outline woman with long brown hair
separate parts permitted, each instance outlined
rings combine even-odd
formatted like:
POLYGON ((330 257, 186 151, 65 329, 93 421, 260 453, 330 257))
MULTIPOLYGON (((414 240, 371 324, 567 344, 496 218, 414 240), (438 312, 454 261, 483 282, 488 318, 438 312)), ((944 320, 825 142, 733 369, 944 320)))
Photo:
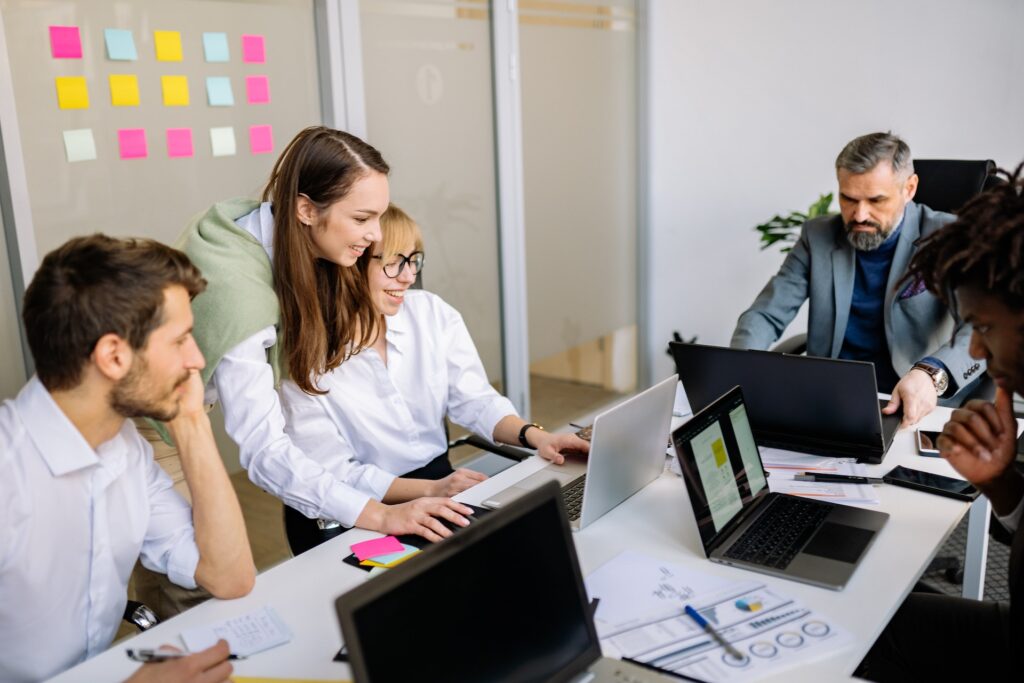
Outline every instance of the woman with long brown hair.
MULTIPOLYGON (((443 497, 421 498, 398 505, 386 505, 345 483, 340 475, 311 458, 288 437, 276 387, 283 377, 291 377, 304 393, 319 394, 315 378, 341 365, 354 349, 366 347, 376 335, 377 316, 365 281, 353 267, 362 253, 380 239, 379 219, 389 205, 388 166, 376 149, 353 135, 320 126, 304 129, 288 144, 275 165, 260 202, 242 198, 216 204, 188 225, 179 243, 209 282, 206 291, 194 301, 194 335, 207 361, 203 374, 208 402, 221 401, 227 432, 239 446, 241 463, 254 483, 284 500, 289 539, 295 553, 310 546, 307 536, 331 537, 350 525, 393 534, 416 533, 435 541, 451 533, 436 517, 464 526, 471 509, 443 497)), ((457 472, 437 491, 451 496, 475 482, 457 472)))

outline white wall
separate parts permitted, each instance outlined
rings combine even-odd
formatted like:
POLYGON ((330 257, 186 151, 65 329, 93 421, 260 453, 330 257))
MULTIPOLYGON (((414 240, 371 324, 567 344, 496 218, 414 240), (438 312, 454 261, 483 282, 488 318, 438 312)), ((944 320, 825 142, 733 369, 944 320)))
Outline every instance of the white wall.
POLYGON ((856 3, 813 0, 649 0, 650 126, 650 288, 651 352, 655 377, 670 373, 671 363, 663 349, 674 328, 705 343, 727 344, 737 317, 782 262, 779 251, 760 252, 753 226, 775 214, 806 208, 820 193, 835 190, 833 162, 844 143, 860 134, 890 129, 903 137, 919 158, 991 158, 1004 167, 1013 167, 1024 158, 1024 45, 1020 38, 1024 20, 1024 4, 1018 0, 866 0, 856 3))

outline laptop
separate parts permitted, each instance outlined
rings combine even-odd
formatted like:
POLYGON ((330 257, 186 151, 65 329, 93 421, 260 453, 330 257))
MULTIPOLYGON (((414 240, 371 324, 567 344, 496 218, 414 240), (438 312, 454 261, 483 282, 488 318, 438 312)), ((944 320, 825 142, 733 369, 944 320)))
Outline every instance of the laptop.
POLYGON ((901 423, 902 415, 883 415, 880 410, 888 401, 879 401, 873 365, 867 362, 793 355, 767 351, 748 350, 672 342, 670 346, 680 378, 694 412, 699 411, 734 386, 742 386, 747 399, 755 436, 760 445, 823 455, 855 458, 859 461, 874 464, 881 463, 901 423))
POLYGON ((843 588, 887 519, 889 514, 806 498, 769 492, 765 473, 741 389, 734 387, 673 432, 673 440, 706 556, 713 562, 731 565, 836 590, 843 588))
POLYGON ((625 661, 603 658, 559 486, 550 481, 441 543, 430 546, 418 556, 338 597, 335 605, 354 680, 369 683, 398 681, 499 682, 585 680, 635 682, 676 680, 625 661))
POLYGON ((590 452, 586 459, 569 457, 563 465, 551 464, 480 503, 485 508, 498 509, 552 479, 562 487, 573 531, 585 528, 655 479, 664 471, 665 450, 671 424, 672 411, 678 377, 673 375, 645 391, 618 404, 595 418, 590 438, 590 452))

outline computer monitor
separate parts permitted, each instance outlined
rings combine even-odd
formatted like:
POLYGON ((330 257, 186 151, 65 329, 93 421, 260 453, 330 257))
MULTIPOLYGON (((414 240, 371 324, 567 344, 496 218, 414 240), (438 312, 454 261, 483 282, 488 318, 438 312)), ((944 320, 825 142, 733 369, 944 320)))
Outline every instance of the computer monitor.
POLYGON ((558 484, 549 482, 424 552, 338 598, 336 608, 355 681, 375 682, 404 680, 485 681, 566 681, 586 670, 601 652, 558 484))

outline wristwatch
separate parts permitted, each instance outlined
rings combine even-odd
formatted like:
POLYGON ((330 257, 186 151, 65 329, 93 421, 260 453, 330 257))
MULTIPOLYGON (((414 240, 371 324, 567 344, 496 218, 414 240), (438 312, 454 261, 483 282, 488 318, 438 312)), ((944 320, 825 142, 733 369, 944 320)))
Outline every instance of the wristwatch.
POLYGON ((921 370, 927 373, 930 377, 933 383, 937 396, 942 396, 948 388, 949 384, 949 377, 945 370, 930 363, 922 362, 918 362, 912 367, 921 370))
POLYGON ((527 441, 526 436, 528 429, 532 427, 544 431, 544 428, 535 423, 528 423, 523 426, 520 431, 518 437, 519 443, 525 448, 532 449, 536 448, 527 441))

